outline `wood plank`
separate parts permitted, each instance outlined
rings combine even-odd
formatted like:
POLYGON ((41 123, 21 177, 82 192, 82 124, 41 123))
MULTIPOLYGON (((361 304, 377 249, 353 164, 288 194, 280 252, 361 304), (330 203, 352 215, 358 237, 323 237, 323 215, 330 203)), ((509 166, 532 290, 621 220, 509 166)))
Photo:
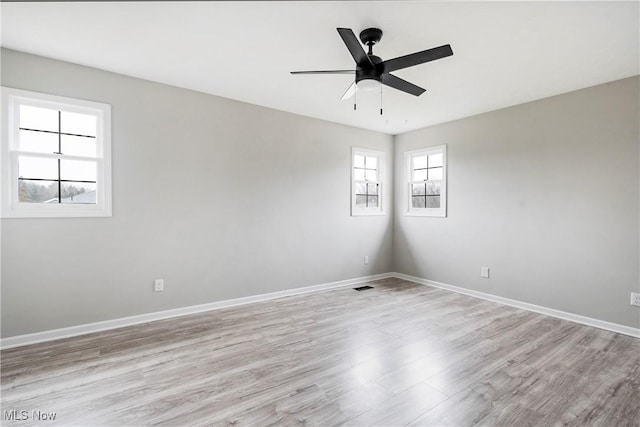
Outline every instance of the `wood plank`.
MULTIPOLYGON (((6 350, 1 352, 1 410, 37 410, 58 412, 49 425, 408 425, 638 425, 640 385, 640 340, 514 308, 397 279, 386 279, 369 283, 375 289, 359 292, 344 288, 245 305, 6 350)), ((43 425, 32 419, 24 421, 3 420, 3 425, 43 425)))

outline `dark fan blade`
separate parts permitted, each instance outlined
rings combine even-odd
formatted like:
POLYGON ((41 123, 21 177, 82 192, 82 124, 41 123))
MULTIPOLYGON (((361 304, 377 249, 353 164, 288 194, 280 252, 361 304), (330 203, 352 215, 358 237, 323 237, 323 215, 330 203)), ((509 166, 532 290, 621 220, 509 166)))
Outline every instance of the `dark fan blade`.
POLYGON ((419 96, 426 91, 422 88, 402 79, 390 74, 384 73, 381 76, 381 82, 386 85, 399 90, 413 95, 419 96))
POLYGON ((368 65, 373 66, 372 62, 368 56, 365 52, 362 46, 351 29, 345 28, 336 28, 346 46, 357 64, 358 66, 368 65))
POLYGON ((406 68, 453 55, 453 53, 450 45, 444 45, 442 46, 407 55, 384 61, 383 63, 384 67, 384 72, 391 72, 397 70, 406 68))
POLYGON ((289 73, 296 75, 294 74, 351 74, 355 73, 355 70, 319 70, 317 71, 293 71, 289 73))

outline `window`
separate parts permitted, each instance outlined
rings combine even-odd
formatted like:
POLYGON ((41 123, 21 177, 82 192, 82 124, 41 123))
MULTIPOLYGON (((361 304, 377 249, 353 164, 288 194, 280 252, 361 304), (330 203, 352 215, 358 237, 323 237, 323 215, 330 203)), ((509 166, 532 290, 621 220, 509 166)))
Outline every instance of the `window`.
POLYGON ((2 87, 3 126, 2 143, 2 217, 72 217, 111 216, 110 147, 110 105, 55 96, 2 87))
POLYGON ((446 181, 447 175, 446 144, 441 146, 418 150, 405 153, 405 160, 408 172, 407 177, 408 185, 407 192, 408 196, 407 205, 407 215, 425 216, 446 217, 446 204, 447 188, 446 181))
POLYGON ((384 153, 377 151, 353 148, 352 153, 352 215, 379 215, 383 214, 382 205, 382 172, 384 153))

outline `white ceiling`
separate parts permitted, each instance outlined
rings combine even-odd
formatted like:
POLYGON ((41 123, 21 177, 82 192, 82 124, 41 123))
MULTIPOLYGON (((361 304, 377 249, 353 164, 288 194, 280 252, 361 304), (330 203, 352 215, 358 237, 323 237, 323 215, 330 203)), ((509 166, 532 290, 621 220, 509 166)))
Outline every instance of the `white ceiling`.
POLYGON ((2 46, 326 120, 395 134, 639 74, 639 2, 462 2, 392 1, 262 2, 240 1, 236 2, 68 2, 64 3, 2 2, 2 46), (372 26, 381 28, 385 35, 373 52, 386 59, 450 43, 454 56, 393 73, 428 90, 417 98, 386 87, 383 91, 384 116, 379 116, 380 93, 359 93, 357 111, 353 111, 353 102, 339 100, 353 78, 348 75, 291 76, 290 70, 336 69, 353 68, 354 64, 335 27, 350 27, 355 33, 372 26))

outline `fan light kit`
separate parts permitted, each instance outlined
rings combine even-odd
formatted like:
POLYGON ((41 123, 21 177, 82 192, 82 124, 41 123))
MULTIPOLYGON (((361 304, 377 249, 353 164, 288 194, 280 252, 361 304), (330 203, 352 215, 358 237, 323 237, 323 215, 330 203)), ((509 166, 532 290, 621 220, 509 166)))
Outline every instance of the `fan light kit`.
MULTIPOLYGON (((360 41, 369 48, 366 53, 351 29, 347 28, 336 28, 339 34, 356 63, 356 70, 350 70, 294 71, 290 74, 355 74, 355 79, 343 96, 343 100, 355 95, 358 90, 377 90, 385 85, 418 97, 426 90, 389 73, 391 72, 454 55, 449 44, 399 57, 384 61, 379 57, 373 54, 373 46, 381 40, 383 34, 382 30, 375 28, 364 29, 360 34, 360 41)), ((354 100, 354 111, 357 107, 354 100)), ((382 107, 379 113, 382 114, 382 107)))

